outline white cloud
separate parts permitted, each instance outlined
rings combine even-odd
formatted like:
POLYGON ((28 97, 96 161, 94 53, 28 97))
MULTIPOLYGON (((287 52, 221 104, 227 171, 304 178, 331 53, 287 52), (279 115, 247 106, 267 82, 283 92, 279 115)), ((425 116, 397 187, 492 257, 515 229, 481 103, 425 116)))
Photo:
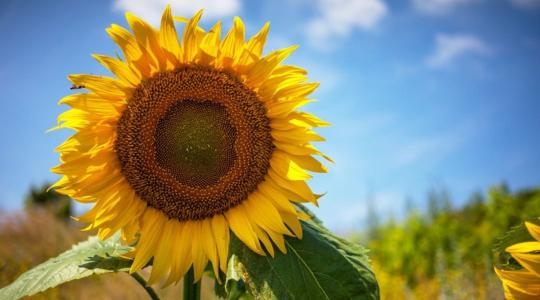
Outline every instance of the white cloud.
POLYGON ((241 8, 240 0, 119 0, 114 3, 114 9, 121 11, 129 11, 155 25, 159 24, 160 19, 164 9, 167 4, 170 4, 173 14, 187 17, 191 17, 194 13, 200 9, 205 9, 205 16, 209 18, 216 18, 230 16, 236 14, 241 8))
POLYGON ((519 8, 527 9, 536 8, 540 8, 540 0, 510 0, 513 5, 519 8))
POLYGON ((460 34, 451 35, 443 34, 438 34, 436 37, 436 43, 434 52, 425 60, 428 66, 435 68, 447 67, 460 57, 470 54, 485 55, 491 52, 490 48, 480 39, 472 35, 460 34))
POLYGON ((456 7, 462 5, 471 4, 469 3, 477 2, 477 0, 412 0, 415 7, 418 11, 427 14, 435 15, 439 15, 447 13, 451 11, 456 7))
POLYGON ((344 37, 349 35, 353 30, 358 29, 368 30, 374 28, 388 12, 387 5, 381 0, 319 0, 317 5, 321 15, 312 20, 307 26, 307 33, 310 40, 316 46, 324 47, 330 37, 335 36, 344 37))

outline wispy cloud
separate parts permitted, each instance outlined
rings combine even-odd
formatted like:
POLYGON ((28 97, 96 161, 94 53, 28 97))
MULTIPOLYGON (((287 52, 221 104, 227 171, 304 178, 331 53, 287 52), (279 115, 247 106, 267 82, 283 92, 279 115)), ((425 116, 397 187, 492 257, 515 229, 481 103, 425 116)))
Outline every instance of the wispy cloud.
POLYGON ((383 217, 383 221, 391 217, 399 216, 405 206, 406 195, 398 191, 393 191, 388 191, 372 192, 363 197, 357 197, 356 201, 347 204, 349 208, 335 212, 330 224, 329 225, 340 230, 349 230, 357 226, 365 226, 370 216, 367 214, 375 212, 379 216, 383 217), (373 207, 371 212, 369 208, 370 204, 373 207))
POLYGON ((461 57, 471 54, 480 55, 485 55, 490 53, 491 51, 490 47, 482 40, 472 35, 464 34, 456 34, 452 35, 442 34, 437 34, 435 41, 435 47, 434 52, 425 60, 428 66, 435 68, 447 67, 461 57))
POLYGON ((477 115, 473 118, 465 119, 458 121, 447 128, 439 131, 435 134, 430 134, 413 137, 401 141, 398 145, 394 145, 394 149, 398 149, 395 153, 393 161, 395 167, 399 168, 415 164, 426 163, 431 164, 438 163, 461 150, 472 143, 486 128, 486 116, 484 111, 484 114, 477 115))
POLYGON ((430 159, 438 160, 446 156, 465 144, 466 138, 457 134, 451 134, 444 136, 426 137, 414 139, 400 148, 399 153, 396 158, 396 162, 398 166, 403 166, 413 164, 423 159, 429 158, 430 159))
MULTIPOLYGON (((412 0, 415 7, 418 11, 425 14, 436 15, 440 15, 451 12, 455 7, 462 6, 472 3, 477 2, 477 0, 412 0)), ((521 0, 526 1, 528 0, 521 0)))
POLYGON ((516 7, 524 9, 531 9, 540 8, 540 0, 510 0, 511 3, 516 7))
POLYGON ((307 35, 313 45, 326 50, 332 36, 345 37, 351 34, 355 29, 368 30, 373 29, 388 13, 387 5, 381 0, 319 0, 317 4, 320 15, 308 23, 307 28, 307 35))
POLYGON ((174 14, 189 17, 200 9, 205 9, 205 15, 209 18, 216 18, 234 15, 241 9, 241 4, 240 0, 121 0, 114 2, 113 9, 121 11, 129 11, 147 20, 153 24, 158 24, 165 5, 170 4, 174 14))

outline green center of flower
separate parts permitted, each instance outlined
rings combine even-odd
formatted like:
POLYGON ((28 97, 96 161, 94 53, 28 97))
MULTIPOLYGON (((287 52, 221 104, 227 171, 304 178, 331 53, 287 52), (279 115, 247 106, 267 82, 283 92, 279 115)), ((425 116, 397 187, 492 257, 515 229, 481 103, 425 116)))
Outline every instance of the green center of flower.
POLYGON ((188 100, 178 102, 172 106, 157 124, 155 136, 155 148, 158 162, 162 167, 170 170, 178 181, 198 186, 204 186, 215 184, 223 174, 227 173, 232 166, 236 156, 234 149, 236 138, 236 131, 229 118, 226 108, 222 105, 208 101, 204 102, 199 102, 188 100))

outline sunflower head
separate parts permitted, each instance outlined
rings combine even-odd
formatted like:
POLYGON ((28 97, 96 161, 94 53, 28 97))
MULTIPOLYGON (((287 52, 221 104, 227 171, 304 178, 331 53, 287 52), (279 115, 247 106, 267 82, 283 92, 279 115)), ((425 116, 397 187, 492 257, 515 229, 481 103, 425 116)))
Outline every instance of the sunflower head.
POLYGON ((532 299, 540 299, 540 226, 530 222, 525 222, 525 226, 530 236, 534 238, 534 241, 526 241, 514 244, 506 248, 505 251, 510 254, 512 258, 522 266, 522 269, 516 270, 506 270, 495 267, 494 269, 496 274, 502 282, 505 296, 505 298, 509 300, 532 299))
POLYGON ((263 56, 263 48, 269 28, 268 24, 245 42, 243 22, 236 17, 232 27, 222 40, 220 21, 207 32, 198 25, 202 11, 189 19, 173 16, 167 6, 158 30, 130 13, 125 14, 131 31, 114 24, 106 31, 123 52, 123 58, 93 55, 114 77, 70 74, 69 78, 74 85, 84 87, 88 92, 66 96, 59 103, 71 105, 71 109, 59 115, 57 128, 70 128, 76 132, 57 148, 62 163, 52 170, 62 176, 53 188, 83 203, 94 203, 94 207, 77 219, 88 224, 87 229, 97 229, 99 237, 105 239, 120 229, 124 242, 135 244, 131 273, 143 267, 153 258, 153 266, 150 283, 163 277, 167 278, 166 284, 176 282, 193 266, 197 281, 210 260, 215 273, 226 270, 230 230, 252 250, 262 255, 274 255, 274 246, 286 253, 284 235, 302 238, 302 230, 299 219, 305 217, 293 203, 306 202, 317 204, 318 195, 314 194, 306 183, 312 176, 310 172, 327 172, 326 168, 313 156, 331 160, 310 143, 325 140, 311 129, 329 124, 312 115, 296 109, 312 101, 307 97, 319 84, 307 82, 306 70, 282 63, 297 47, 284 48, 263 56), (174 19, 184 23, 182 38, 178 37, 174 19))

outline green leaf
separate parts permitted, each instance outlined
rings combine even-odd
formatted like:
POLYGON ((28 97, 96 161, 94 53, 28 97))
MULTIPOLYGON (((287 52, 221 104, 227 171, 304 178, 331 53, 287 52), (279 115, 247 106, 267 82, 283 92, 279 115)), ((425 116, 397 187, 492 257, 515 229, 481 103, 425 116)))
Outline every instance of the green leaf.
POLYGON ((24 273, 15 280, 12 284, 0 289, 0 299, 18 299, 25 296, 33 295, 59 285, 63 283, 97 274, 101 274, 110 272, 127 271, 131 264, 131 260, 123 259, 120 256, 130 251, 131 247, 120 244, 119 234, 118 234, 102 242, 96 237, 91 237, 87 240, 76 245, 71 249, 43 263, 24 273))
MULTIPOLYGON (((517 270, 522 269, 522 266, 507 252, 504 250, 508 247, 515 244, 528 241, 534 241, 534 239, 529 233, 526 227, 524 222, 511 228, 506 234, 496 241, 493 251, 495 264, 496 267, 507 270, 517 270)), ((525 221, 533 223, 540 226, 540 220, 537 218, 532 218, 525 221)))
POLYGON ((238 256, 232 255, 228 262, 228 267, 227 274, 224 284, 219 284, 216 280, 214 289, 216 296, 217 296, 223 299, 232 300, 249 300, 254 299, 252 295, 248 293, 246 285, 241 276, 238 272, 239 269, 235 267, 238 263, 238 256))
POLYGON ((275 257, 267 256, 261 256, 253 252, 234 236, 231 240, 230 250, 231 254, 225 285, 227 292, 239 282, 244 282, 248 293, 257 299, 379 299, 379 288, 373 272, 371 271, 365 249, 358 245, 335 236, 320 224, 311 221, 302 223, 304 235, 302 241, 295 238, 286 238, 287 254, 283 254, 277 251, 275 257))

